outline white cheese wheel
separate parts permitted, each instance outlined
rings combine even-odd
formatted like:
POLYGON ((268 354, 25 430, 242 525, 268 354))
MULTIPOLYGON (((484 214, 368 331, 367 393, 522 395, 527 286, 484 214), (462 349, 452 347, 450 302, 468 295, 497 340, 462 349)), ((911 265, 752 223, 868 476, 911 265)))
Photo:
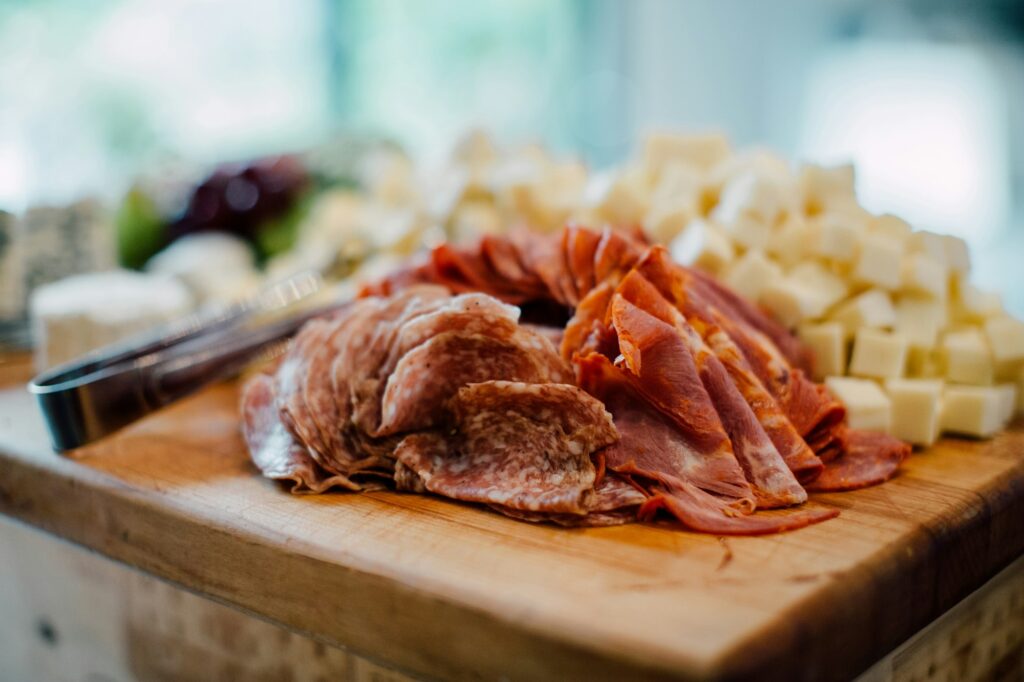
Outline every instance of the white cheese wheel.
POLYGON ((186 286, 174 278, 117 270, 73 276, 38 288, 31 295, 30 310, 36 365, 39 370, 74 359, 90 351, 179 318, 191 312, 193 300, 186 286))
POLYGON ((156 275, 176 278, 185 284, 199 303, 215 302, 227 302, 237 298, 239 291, 246 292, 246 287, 254 282, 256 271, 253 251, 246 241, 231 234, 220 232, 203 232, 182 237, 151 258, 146 265, 146 271, 156 275))

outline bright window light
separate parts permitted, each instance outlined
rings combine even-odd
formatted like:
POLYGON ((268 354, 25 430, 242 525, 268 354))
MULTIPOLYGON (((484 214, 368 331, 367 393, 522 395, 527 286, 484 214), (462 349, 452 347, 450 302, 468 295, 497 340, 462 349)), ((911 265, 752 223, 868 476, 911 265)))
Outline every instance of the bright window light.
POLYGON ((889 45, 868 43, 833 50, 814 68, 808 87, 801 146, 802 157, 822 162, 854 161, 857 168, 857 187, 860 200, 871 211, 899 214, 917 227, 958 234, 980 248, 1008 221, 1010 199, 1006 103, 994 71, 978 52, 968 48, 925 45, 889 45))

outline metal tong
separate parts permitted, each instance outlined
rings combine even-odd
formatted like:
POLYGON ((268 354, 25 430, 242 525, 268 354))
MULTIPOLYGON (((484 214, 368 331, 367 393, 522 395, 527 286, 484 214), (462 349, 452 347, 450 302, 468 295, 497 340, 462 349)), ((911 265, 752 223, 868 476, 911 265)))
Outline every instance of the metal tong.
POLYGON ((76 361, 54 367, 36 376, 28 385, 28 390, 36 395, 56 451, 64 451, 79 447, 109 434, 216 381, 229 378, 261 355, 270 356, 284 347, 281 342, 295 333, 306 321, 339 308, 338 302, 323 304, 324 285, 320 277, 310 271, 272 285, 250 299, 214 313, 194 315, 155 332, 149 332, 92 352, 76 361))

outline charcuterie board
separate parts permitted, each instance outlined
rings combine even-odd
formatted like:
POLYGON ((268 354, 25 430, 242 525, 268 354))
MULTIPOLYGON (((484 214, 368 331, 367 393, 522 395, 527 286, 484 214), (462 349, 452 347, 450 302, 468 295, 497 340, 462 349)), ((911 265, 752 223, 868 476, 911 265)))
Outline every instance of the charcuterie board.
POLYGON ((534 678, 839 679, 858 674, 1024 552, 1024 429, 1018 426, 986 443, 948 439, 909 458, 900 477, 881 486, 850 493, 814 496, 814 502, 841 509, 838 519, 790 533, 754 538, 718 538, 650 524, 574 530, 518 522, 483 509, 430 497, 384 492, 293 497, 252 469, 238 430, 237 385, 227 383, 208 390, 67 458, 52 452, 33 399, 18 385, 0 391, 0 511, 208 596, 417 675, 446 678, 534 678))

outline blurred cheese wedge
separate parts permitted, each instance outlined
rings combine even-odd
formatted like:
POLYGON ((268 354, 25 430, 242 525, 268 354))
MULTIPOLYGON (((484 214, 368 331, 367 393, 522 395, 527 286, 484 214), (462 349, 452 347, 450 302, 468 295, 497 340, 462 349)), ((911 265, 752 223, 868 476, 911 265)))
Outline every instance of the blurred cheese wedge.
POLYGON ((204 232, 185 236, 175 241, 148 261, 145 267, 146 271, 153 274, 177 278, 186 285, 198 303, 223 303, 230 302, 251 293, 259 279, 255 266, 254 254, 247 242, 231 234, 219 232, 204 232))
POLYGON ((943 397, 942 420, 942 430, 954 433, 977 437, 992 437, 1005 423, 1004 415, 1006 410, 1006 394, 998 388, 990 386, 978 386, 946 385, 943 397))
POLYGON ((813 369, 814 380, 820 381, 830 375, 838 376, 844 374, 846 369, 846 345, 844 331, 842 325, 837 322, 828 322, 817 324, 802 324, 799 328, 798 333, 799 337, 812 353, 814 358, 813 369))
POLYGON ((825 385, 831 394, 844 403, 847 409, 847 422, 850 428, 889 432, 891 425, 891 400, 876 382, 870 380, 847 377, 832 376, 825 379, 825 385))
POLYGON ((908 344, 902 334, 864 327, 856 331, 850 366, 850 375, 882 379, 887 378, 897 378, 903 375, 906 363, 908 344))
POLYGON ((860 250, 853 267, 852 278, 857 284, 889 290, 896 290, 901 282, 901 267, 903 255, 903 246, 901 242, 880 234, 868 233, 862 236, 860 250))
POLYGON ((941 403, 943 384, 942 380, 898 378, 886 380, 885 387, 891 402, 891 434, 914 445, 927 446, 931 445, 939 438, 941 422, 941 403))
POLYGON ((93 350, 186 315, 193 309, 193 299, 185 285, 175 278, 119 270, 73 276, 38 288, 31 295, 30 308, 36 366, 39 370, 71 360, 93 350))
POLYGON ((946 377, 952 382, 975 385, 987 385, 992 383, 994 378, 994 367, 991 352, 985 338, 979 329, 973 327, 947 332, 942 338, 942 347, 946 369, 946 377))
POLYGON ((676 262, 695 267, 715 275, 722 273, 735 257, 735 249, 731 242, 718 227, 704 219, 698 219, 690 222, 681 234, 672 240, 669 246, 669 251, 676 262))
POLYGON ((829 316, 831 320, 838 322, 843 326, 847 338, 852 337, 861 328, 892 328, 896 322, 896 313, 889 296, 886 292, 876 289, 872 289, 857 296, 845 302, 836 308, 829 316))
POLYGON ((725 273, 723 279, 732 289, 751 301, 757 301, 765 287, 782 276, 781 268, 765 256, 762 252, 755 250, 750 250, 732 264, 725 273))

